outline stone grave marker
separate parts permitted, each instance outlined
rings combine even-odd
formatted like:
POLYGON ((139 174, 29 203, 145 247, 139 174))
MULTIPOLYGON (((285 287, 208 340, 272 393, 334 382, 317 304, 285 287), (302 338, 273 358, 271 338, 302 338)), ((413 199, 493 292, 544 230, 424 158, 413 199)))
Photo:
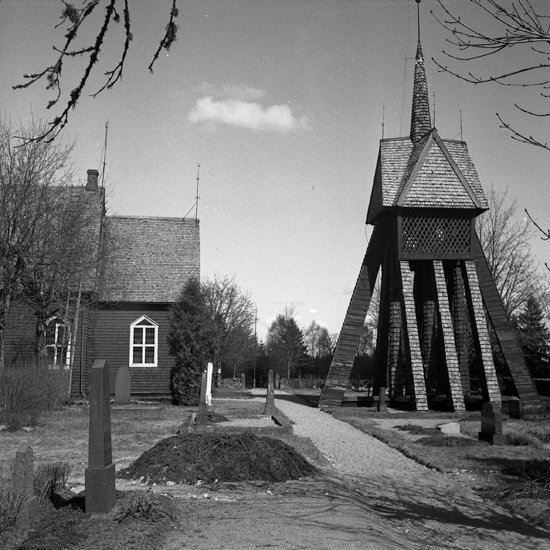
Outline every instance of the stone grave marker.
POLYGON ((512 397, 508 402, 508 412, 510 418, 519 419, 523 418, 523 404, 520 399, 516 397, 512 397))
POLYGON ((114 401, 115 405, 124 405, 130 403, 131 389, 131 379, 130 368, 126 365, 122 365, 118 370, 116 378, 115 389, 115 399, 114 401))
POLYGON ((502 432, 502 419, 499 404, 490 401, 483 403, 481 414, 481 430, 478 434, 478 439, 482 441, 487 441, 493 445, 500 446, 505 444, 505 438, 502 432))
POLYGON ((213 364, 209 361, 207 368, 206 392, 206 402, 207 406, 212 406, 212 386, 213 368, 213 364))
POLYGON ((95 360, 91 370, 89 436, 88 467, 85 471, 85 507, 86 513, 96 513, 103 514, 111 511, 115 503, 116 494, 115 483, 115 466, 112 460, 110 404, 109 375, 109 368, 106 360, 95 360))
POLYGON ((16 527, 21 530, 27 530, 31 524, 39 519, 38 499, 34 494, 34 459, 32 447, 25 445, 21 445, 17 450, 12 473, 12 483, 14 492, 23 498, 23 502, 16 520, 16 527))
POLYGON ((275 404, 274 382, 273 371, 271 368, 268 373, 268 379, 266 399, 266 403, 264 412, 265 416, 271 416, 276 413, 275 404))
POLYGON ((201 387, 199 405, 199 411, 197 421, 200 424, 204 424, 208 423, 208 413, 206 399, 207 374, 208 372, 203 371, 201 378, 201 387))
POLYGON ((386 409, 385 390, 387 389, 384 387, 380 387, 379 390, 379 399, 377 407, 377 411, 380 412, 385 411, 386 409))
POLYGON ((241 389, 246 389, 246 377, 244 373, 242 373, 241 378, 241 389))

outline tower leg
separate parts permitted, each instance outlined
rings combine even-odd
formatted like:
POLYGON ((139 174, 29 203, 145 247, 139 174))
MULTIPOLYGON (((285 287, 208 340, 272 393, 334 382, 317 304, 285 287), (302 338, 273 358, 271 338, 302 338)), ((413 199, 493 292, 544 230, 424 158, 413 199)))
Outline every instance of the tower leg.
POLYGON ((369 242, 367 250, 350 302, 339 337, 324 387, 319 400, 319 407, 340 406, 349 380, 371 298, 380 266, 387 247, 389 229, 388 224, 380 222, 376 226, 369 242))
POLYGON ((474 261, 467 259, 464 263, 466 294, 471 311, 472 327, 476 344, 476 350, 481 360, 482 366, 482 374, 483 382, 482 391, 484 400, 501 404, 501 396, 497 377, 493 360, 489 334, 487 327, 487 322, 483 306, 483 302, 475 266, 474 261))
POLYGON ((449 307, 449 303, 443 266, 441 260, 435 260, 433 264, 436 285, 440 323, 443 338, 445 358, 453 407, 455 411, 464 411, 465 407, 463 394, 455 340, 451 314, 449 307))
POLYGON ((404 329, 407 352, 410 362, 412 373, 412 383, 416 405, 416 410, 420 411, 424 411, 428 410, 424 373, 420 345, 413 292, 413 274, 407 261, 400 261, 400 273, 403 291, 404 315, 406 325, 404 329))

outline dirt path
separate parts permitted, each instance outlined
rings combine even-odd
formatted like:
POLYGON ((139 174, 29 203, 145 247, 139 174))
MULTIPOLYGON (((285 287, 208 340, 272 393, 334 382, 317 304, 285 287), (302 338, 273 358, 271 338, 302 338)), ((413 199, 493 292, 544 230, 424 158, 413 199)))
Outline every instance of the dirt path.
POLYGON ((431 470, 405 457, 394 449, 321 411, 308 407, 291 395, 280 393, 277 397, 277 407, 295 423, 294 431, 297 436, 309 437, 331 465, 324 470, 328 478, 322 481, 298 481, 235 493, 231 496, 213 494, 198 500, 179 499, 178 504, 180 520, 174 531, 165 538, 164 550, 220 548, 247 550, 261 548, 335 550, 347 548, 378 549, 520 549, 550 549, 550 532, 530 525, 496 505, 483 502, 469 487, 467 482, 431 470))

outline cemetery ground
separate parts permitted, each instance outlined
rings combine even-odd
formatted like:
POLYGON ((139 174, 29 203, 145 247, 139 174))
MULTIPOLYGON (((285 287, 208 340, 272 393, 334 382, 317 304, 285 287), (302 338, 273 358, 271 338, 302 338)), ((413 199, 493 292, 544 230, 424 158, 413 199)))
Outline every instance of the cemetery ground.
MULTIPOLYGON (((84 471, 87 465, 88 437, 88 410, 83 402, 44 414, 32 431, 0 431, 0 488, 9 484, 10 465, 21 445, 33 446, 36 469, 45 464, 68 463, 69 473, 66 488, 60 488, 40 505, 40 520, 25 532, 9 529, 0 536, 0 548, 12 550, 94 549, 259 548, 408 548, 412 549, 473 548, 550 548, 550 401, 536 411, 528 411, 522 420, 502 419, 508 446, 492 446, 477 441, 481 413, 405 412, 392 409, 379 413, 367 408, 338 408, 327 413, 307 407, 291 394, 277 392, 275 406, 294 423, 294 434, 271 432, 267 435, 285 441, 317 468, 317 474, 285 482, 261 481, 198 481, 194 483, 150 483, 117 477, 117 503, 111 515, 94 517, 83 513, 84 471), (434 426, 447 422, 459 422, 461 435, 442 435, 434 426)), ((163 404, 137 404, 112 410, 112 449, 118 472, 160 442, 173 436, 194 409, 163 404)), ((213 420, 262 417, 266 401, 247 392, 225 390, 213 398, 213 420)), ((297 396, 314 403, 319 393, 314 391, 296 390, 297 396)))

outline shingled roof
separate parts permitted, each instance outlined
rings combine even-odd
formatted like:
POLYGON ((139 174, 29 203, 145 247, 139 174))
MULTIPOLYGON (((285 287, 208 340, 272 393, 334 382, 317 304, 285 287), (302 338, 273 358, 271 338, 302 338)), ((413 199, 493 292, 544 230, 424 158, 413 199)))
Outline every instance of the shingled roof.
POLYGON ((407 207, 475 209, 478 214, 489 208, 476 170, 464 141, 442 140, 434 129, 414 146, 409 138, 381 139, 378 161, 367 216, 367 223, 373 224, 383 211, 400 206, 407 207))
POLYGON ((126 217, 110 216, 105 219, 105 241, 110 250, 106 255, 106 261, 100 297, 101 301, 120 302, 134 302, 167 303, 175 301, 189 277, 200 277, 200 253, 199 222, 193 219, 147 217, 126 217))

